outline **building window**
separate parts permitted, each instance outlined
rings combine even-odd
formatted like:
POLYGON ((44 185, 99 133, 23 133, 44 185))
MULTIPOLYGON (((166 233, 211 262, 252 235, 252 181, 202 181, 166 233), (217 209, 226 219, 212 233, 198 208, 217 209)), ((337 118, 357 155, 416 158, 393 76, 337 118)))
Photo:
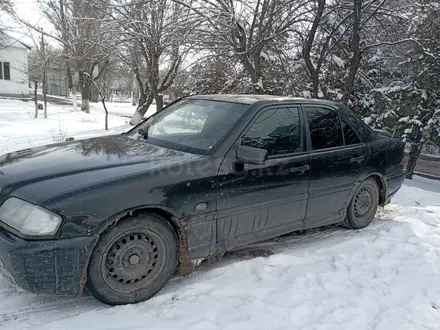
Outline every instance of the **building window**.
POLYGON ((10 80, 10 63, 8 62, 0 62, 0 79, 5 80, 10 80))

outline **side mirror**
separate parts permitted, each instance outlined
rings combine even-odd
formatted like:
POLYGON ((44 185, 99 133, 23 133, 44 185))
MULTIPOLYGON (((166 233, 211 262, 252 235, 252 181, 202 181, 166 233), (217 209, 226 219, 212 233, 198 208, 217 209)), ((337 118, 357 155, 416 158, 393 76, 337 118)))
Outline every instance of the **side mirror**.
POLYGON ((238 146, 236 153, 236 157, 238 161, 245 164, 246 164, 264 165, 268 158, 268 154, 267 150, 248 146, 238 146))

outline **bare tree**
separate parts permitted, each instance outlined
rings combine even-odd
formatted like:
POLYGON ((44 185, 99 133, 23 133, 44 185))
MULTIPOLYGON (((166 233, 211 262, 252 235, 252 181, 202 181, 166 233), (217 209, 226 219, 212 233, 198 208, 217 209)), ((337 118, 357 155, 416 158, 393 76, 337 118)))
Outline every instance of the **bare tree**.
MULTIPOLYGON (((74 71, 78 76, 78 81, 82 97, 81 109, 89 114, 90 110, 90 101, 93 84, 93 80, 97 81, 102 75, 106 67, 109 63, 109 58, 115 46, 117 32, 112 22, 106 19, 105 12, 98 2, 77 0, 47 0, 49 1, 39 3, 41 9, 50 23, 54 26, 55 33, 43 32, 45 36, 50 37, 60 43, 64 50, 64 55, 68 69, 69 75, 72 74, 69 80, 75 82, 72 78, 74 71)), ((41 32, 38 28, 24 21, 16 15, 15 16, 18 20, 37 31, 41 32)))
POLYGON ((342 89, 343 99, 347 102, 352 95, 355 85, 355 81, 362 58, 371 49, 397 39, 396 33, 387 33, 391 31, 395 32, 401 24, 402 17, 394 13, 390 4, 383 0, 340 0, 329 2, 322 0, 316 0, 308 3, 312 23, 302 29, 308 32, 299 34, 304 36, 302 44, 302 57, 312 85, 311 97, 328 96, 320 90, 325 70, 334 76, 335 70, 341 72, 338 79, 343 80, 338 88, 342 89))
POLYGON ((320 68, 322 61, 316 65, 313 63, 311 53, 314 41, 323 16, 326 3, 326 0, 318 0, 317 3, 313 20, 311 27, 305 39, 303 49, 303 56, 306 67, 311 79, 312 83, 312 96, 317 98, 319 90, 319 76, 320 68))
POLYGON ((130 122, 133 125, 140 122, 151 104, 155 99, 157 110, 161 110, 163 106, 163 93, 171 86, 181 64, 186 38, 191 30, 191 13, 187 7, 169 0, 143 0, 127 3, 121 0, 117 0, 117 4, 111 8, 111 14, 113 18, 124 30, 124 46, 120 54, 127 64, 131 67, 137 83, 139 92, 139 101, 138 106, 130 122))
MULTIPOLYGON (((51 65, 56 59, 60 57, 60 52, 52 47, 45 41, 44 34, 42 33, 39 40, 34 40, 34 46, 32 51, 29 55, 28 60, 29 69, 28 67, 29 81, 34 82, 34 93, 37 93, 38 85, 40 82, 42 88, 44 107, 44 117, 47 118, 47 93, 48 89, 47 82, 47 78, 51 65)), ((38 118, 38 113, 37 102, 36 105, 35 118, 38 118)))
POLYGON ((12 10, 12 5, 10 0, 0 0, 0 15, 1 13, 0 22, 0 48, 1 46, 1 40, 4 36, 4 24, 3 20, 4 16, 2 16, 6 13, 10 13, 12 10))
POLYGON ((283 44, 296 29, 299 23, 308 20, 306 4, 306 0, 203 0, 191 3, 186 3, 180 0, 173 0, 189 7, 198 14, 202 22, 197 29, 197 35, 198 43, 202 49, 226 49, 238 59, 250 78, 255 93, 265 93, 265 78, 262 66, 265 53, 283 44))

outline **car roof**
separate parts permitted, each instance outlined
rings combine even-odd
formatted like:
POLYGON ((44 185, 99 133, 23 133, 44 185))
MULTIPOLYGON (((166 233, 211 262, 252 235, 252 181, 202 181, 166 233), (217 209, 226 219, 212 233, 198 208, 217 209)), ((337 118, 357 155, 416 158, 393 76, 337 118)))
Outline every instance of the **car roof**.
POLYGON ((202 99, 218 101, 223 101, 241 103, 250 105, 262 101, 274 101, 278 102, 287 101, 297 101, 305 103, 314 104, 325 104, 334 106, 338 103, 332 101, 321 99, 314 99, 295 97, 291 97, 270 95, 262 94, 263 95, 257 94, 208 94, 206 95, 196 95, 190 96, 187 98, 196 99, 202 99))

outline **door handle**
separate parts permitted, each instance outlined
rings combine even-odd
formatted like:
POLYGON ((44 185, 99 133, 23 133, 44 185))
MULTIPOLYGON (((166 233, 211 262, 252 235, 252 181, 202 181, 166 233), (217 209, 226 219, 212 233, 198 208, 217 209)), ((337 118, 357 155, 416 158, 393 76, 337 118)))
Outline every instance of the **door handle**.
POLYGON ((362 156, 355 156, 351 158, 350 161, 351 163, 355 163, 359 164, 364 161, 364 157, 362 156))
POLYGON ((301 166, 290 168, 290 172, 293 173, 297 173, 302 174, 306 171, 309 170, 309 165, 305 165, 301 166))

